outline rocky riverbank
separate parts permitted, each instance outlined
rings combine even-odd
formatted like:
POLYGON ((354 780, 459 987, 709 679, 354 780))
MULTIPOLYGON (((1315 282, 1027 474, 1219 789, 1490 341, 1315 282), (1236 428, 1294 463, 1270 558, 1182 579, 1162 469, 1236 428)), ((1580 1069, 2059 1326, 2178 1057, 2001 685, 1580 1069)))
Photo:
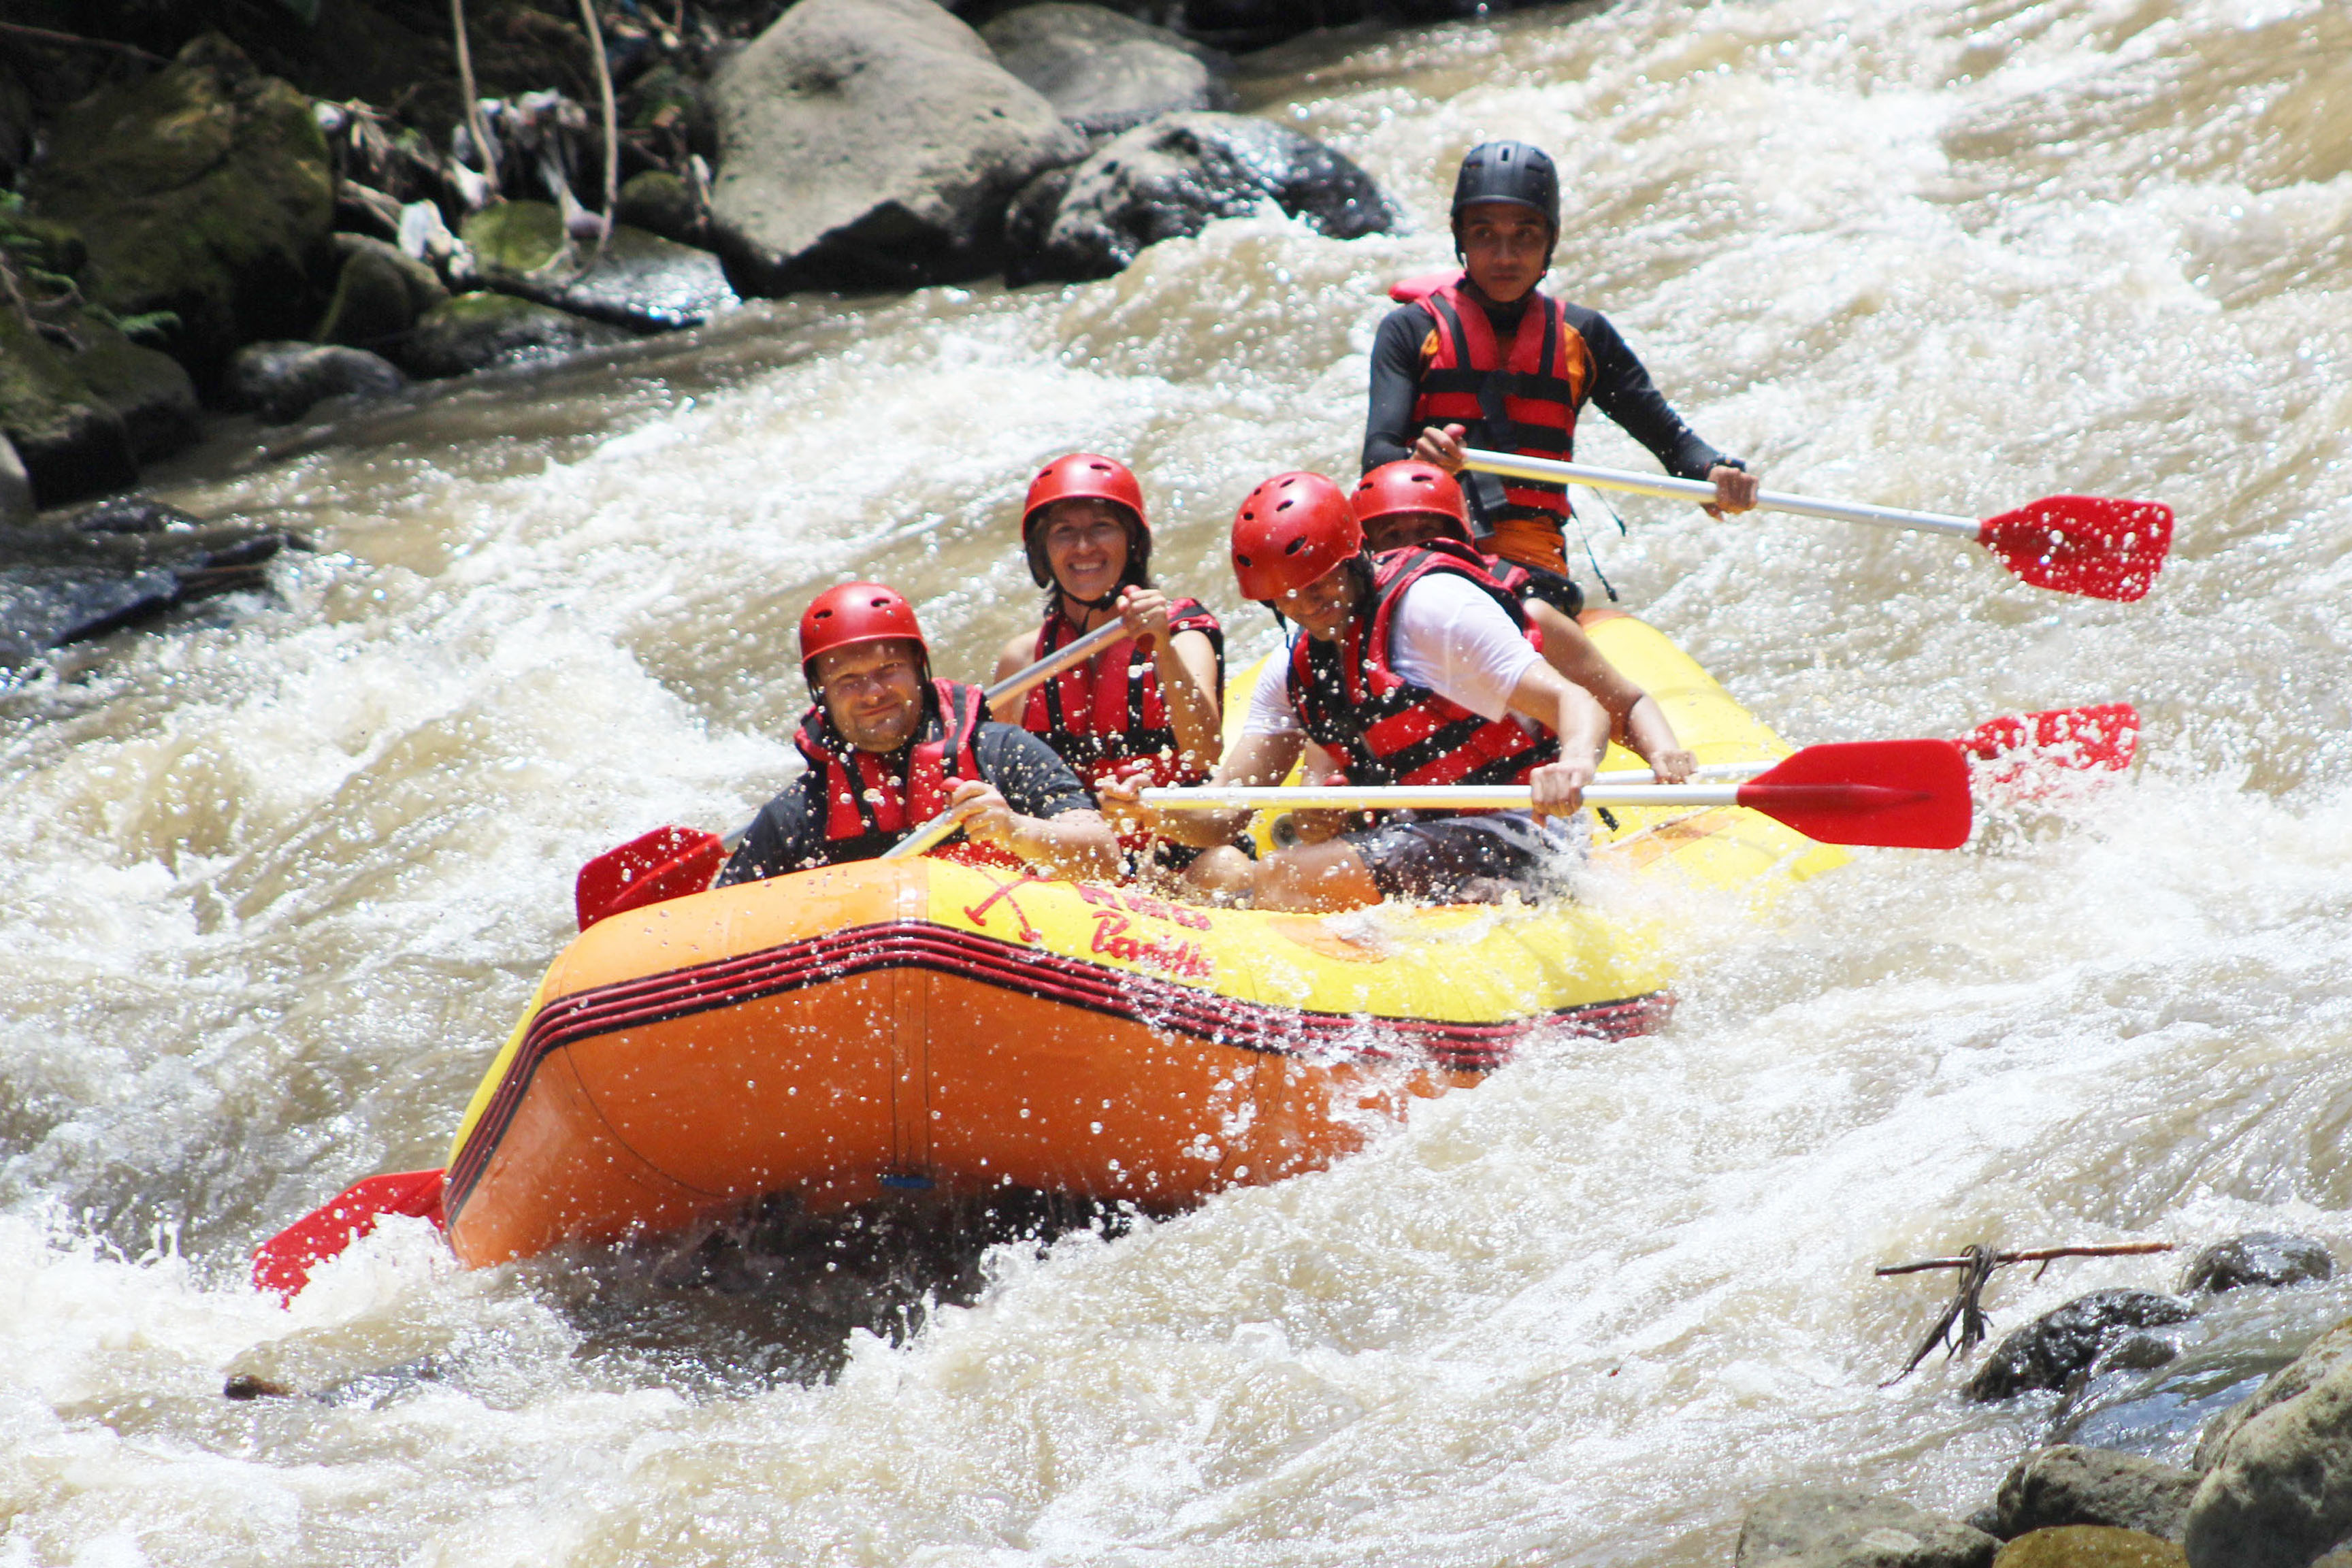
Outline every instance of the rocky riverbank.
MULTIPOLYGON (((1234 113, 1233 50, 1367 16, 1361 4, 938 4, 933 0, 708 0, 655 8, 596 0, 593 35, 577 7, 476 0, 466 25, 477 102, 469 113, 444 8, 400 0, 291 0, 262 26, 243 8, 199 3, 172 7, 48 5, 0 37, 0 524, 133 486, 144 466, 195 440, 208 414, 244 411, 274 424, 401 392, 413 382, 539 363, 700 324, 747 298, 810 289, 891 290, 1002 273, 1013 284, 1108 277, 1158 240, 1196 234, 1212 220, 1272 206, 1338 238, 1391 227, 1397 209, 1361 171, 1324 145, 1273 121, 1234 113), (603 79, 612 82, 611 137, 601 109, 603 79)), ((1415 0, 1379 15, 1411 21, 1460 9, 1415 0)), ((0 574, 40 564, 0 553, 0 574)))
MULTIPOLYGON (((2021 1457, 1987 1503, 1963 1521, 1931 1513, 1899 1499, 1834 1486, 1795 1486, 1769 1491, 1750 1507, 1736 1550, 1738 1568, 2352 1568, 2352 1320, 2322 1333, 2294 1361, 2204 1423, 2188 1468, 2115 1449, 2061 1441, 2021 1457)), ((2191 1261, 2178 1294, 2126 1289, 2100 1290, 2066 1304, 2007 1335, 1965 1387, 1965 1397, 1989 1403, 2039 1390, 2062 1394, 2055 1433, 2103 1376, 2163 1365, 2180 1353, 2178 1335, 2220 1296, 2245 1289, 2283 1289, 2330 1279, 2335 1261, 2324 1244, 2309 1238, 2257 1233, 2214 1244, 2191 1261)))

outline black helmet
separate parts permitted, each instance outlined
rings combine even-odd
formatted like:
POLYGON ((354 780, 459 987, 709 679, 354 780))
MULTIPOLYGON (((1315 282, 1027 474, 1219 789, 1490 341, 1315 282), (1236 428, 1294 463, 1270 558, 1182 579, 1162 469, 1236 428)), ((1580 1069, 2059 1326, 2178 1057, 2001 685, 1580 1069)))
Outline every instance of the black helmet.
POLYGON ((1531 207, 1557 232, 1559 226, 1559 182, 1555 163, 1543 151, 1527 142, 1505 141, 1481 143, 1465 155, 1458 174, 1451 207, 1452 219, 1458 227, 1465 208, 1477 203, 1506 202, 1531 207))

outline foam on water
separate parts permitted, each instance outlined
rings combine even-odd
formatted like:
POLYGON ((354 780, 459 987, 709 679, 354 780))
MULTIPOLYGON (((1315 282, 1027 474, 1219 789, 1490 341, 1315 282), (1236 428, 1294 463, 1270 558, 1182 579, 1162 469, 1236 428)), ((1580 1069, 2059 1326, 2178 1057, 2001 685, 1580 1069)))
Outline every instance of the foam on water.
MULTIPOLYGON (((1965 1511, 2053 1415, 2049 1396, 1978 1408, 1940 1360, 1887 1389, 1946 1287, 1868 1269, 1981 1239, 2021 1245, 2298 1229, 2347 1242, 2352 939, 2352 681, 2341 615, 2351 542, 2344 13, 2317 0, 1633 3, 1289 48, 1256 68, 1249 100, 1356 155, 1418 215, 1412 233, 1339 245, 1270 216, 1225 222, 1092 285, 783 303, 538 380, 467 385, 236 462, 205 455, 166 493, 197 510, 298 519, 323 545, 247 616, 76 652, 0 695, 0 1563, 1693 1563, 1722 1562, 1747 1500, 1779 1479, 1853 1479, 1965 1511), (1034 611, 1011 517, 1034 464, 1079 445, 1133 457, 1153 500, 1161 578, 1227 605, 1222 536, 1235 498, 1275 468, 1349 465, 1381 285, 1444 262, 1445 170, 1469 142, 1498 133, 1549 143, 1569 191, 1563 289, 1610 311, 1698 428, 1790 489, 1979 513, 2061 491, 2152 496, 2180 510, 2176 558, 2150 600, 2117 606, 2026 590, 1969 546, 1794 520, 1723 521, 1637 500, 1591 540, 1613 582, 1792 741, 1959 731, 1992 713, 2129 697, 2148 719, 2141 771, 2082 795, 2001 808, 1963 854, 1864 854, 1758 922, 1694 901, 1677 1022, 1630 1046, 1556 1040, 1335 1168, 1107 1239, 1001 1248, 973 1304, 935 1306, 898 1342, 856 1330, 831 1382, 772 1350, 790 1301, 677 1290, 595 1263, 460 1273, 421 1224, 390 1223, 286 1310, 242 1286, 244 1249, 351 1178, 437 1162, 472 1085, 569 927, 569 877, 583 858, 664 820, 730 826, 788 767, 797 613, 814 586, 855 572, 915 591, 945 666, 967 674, 1034 611), (232 1372, 293 1386, 294 1398, 222 1401, 232 1372)), ((2201 1350, 2223 1384, 2347 1310, 2340 1289, 2223 1311, 2201 1350)), ((2170 1262, 2122 1258, 2000 1279, 1991 1302, 2004 1325, 2098 1285, 2168 1285, 2170 1262)), ((1580 455, 1649 466, 1599 421, 1580 455)), ((1239 657, 1272 646, 1264 617, 1234 614, 1239 657)))

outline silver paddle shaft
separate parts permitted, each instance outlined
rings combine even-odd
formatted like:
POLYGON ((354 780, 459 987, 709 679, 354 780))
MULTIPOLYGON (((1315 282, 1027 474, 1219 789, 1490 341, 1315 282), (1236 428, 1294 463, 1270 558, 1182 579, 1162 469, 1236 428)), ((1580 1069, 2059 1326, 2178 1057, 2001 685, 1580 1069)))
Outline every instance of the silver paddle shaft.
MULTIPOLYGON (((1591 487, 1710 503, 1717 500, 1716 487, 1710 483, 1477 449, 1466 449, 1464 466, 1471 470, 1550 483, 1578 483, 1591 487)), ((1984 528, 1979 521, 1944 514, 1862 503, 1822 500, 1774 491, 1759 491, 1757 506, 1768 510, 1885 527, 1929 531, 1978 541, 1984 528)))
MULTIPOLYGON (((1253 809, 1436 810, 1525 809, 1531 805, 1531 790, 1525 785, 1382 786, 1280 786, 1150 788, 1140 792, 1141 804, 1162 810, 1192 811, 1253 809)), ((1634 806, 1738 805, 1741 784, 1727 783, 1693 784, 1622 784, 1588 788, 1582 796, 1586 805, 1634 806)))

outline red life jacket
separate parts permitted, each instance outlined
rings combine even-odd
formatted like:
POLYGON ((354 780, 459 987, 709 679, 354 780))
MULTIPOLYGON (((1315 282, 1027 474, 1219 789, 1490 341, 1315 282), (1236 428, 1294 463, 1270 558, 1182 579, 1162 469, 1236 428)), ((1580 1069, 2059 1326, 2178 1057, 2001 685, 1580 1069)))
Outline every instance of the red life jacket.
POLYGON ((1535 768, 1559 760, 1558 740, 1548 733, 1535 733, 1510 719, 1490 720, 1399 675, 1390 667, 1388 650, 1396 610, 1411 585, 1435 572, 1464 575, 1491 596, 1524 632, 1528 621, 1516 595, 1489 575, 1475 552, 1452 541, 1440 540, 1375 557, 1373 597, 1336 645, 1302 636, 1292 648, 1287 693, 1309 736, 1340 761, 1349 782, 1360 784, 1494 784, 1523 783, 1535 768))
MULTIPOLYGON (((1196 783, 1207 776, 1206 769, 1184 766, 1151 650, 1135 639, 1124 638, 1032 691, 1022 712, 1022 726, 1045 740, 1092 789, 1112 779, 1141 775, 1147 786, 1163 786, 1196 783)), ((1215 616, 1195 600, 1181 598, 1170 605, 1170 636, 1185 630, 1204 633, 1216 653, 1218 685, 1223 684, 1223 632, 1215 616)), ((1042 659, 1082 635, 1061 612, 1058 598, 1035 640, 1034 658, 1042 659)))
MULTIPOLYGON (((1464 280, 1459 279, 1418 301, 1433 323, 1412 417, 1422 427, 1461 423, 1470 447, 1559 460, 1571 458, 1575 423, 1594 373, 1583 337, 1569 325, 1559 304, 1539 290, 1530 290, 1511 342, 1500 344, 1484 309, 1464 293, 1464 280)), ((1500 482, 1507 503, 1564 518, 1570 510, 1564 486, 1507 478, 1500 482)))
MULTIPOLYGON (((982 777, 973 743, 988 711, 980 688, 945 680, 934 680, 914 741, 897 753, 882 755, 853 746, 840 736, 821 701, 812 706, 794 739, 813 772, 821 773, 827 806, 825 827, 827 865, 877 858, 895 842, 944 811, 956 783, 982 777)), ((977 864, 1019 867, 1020 858, 993 846, 975 843, 960 835, 929 853, 977 864)))

